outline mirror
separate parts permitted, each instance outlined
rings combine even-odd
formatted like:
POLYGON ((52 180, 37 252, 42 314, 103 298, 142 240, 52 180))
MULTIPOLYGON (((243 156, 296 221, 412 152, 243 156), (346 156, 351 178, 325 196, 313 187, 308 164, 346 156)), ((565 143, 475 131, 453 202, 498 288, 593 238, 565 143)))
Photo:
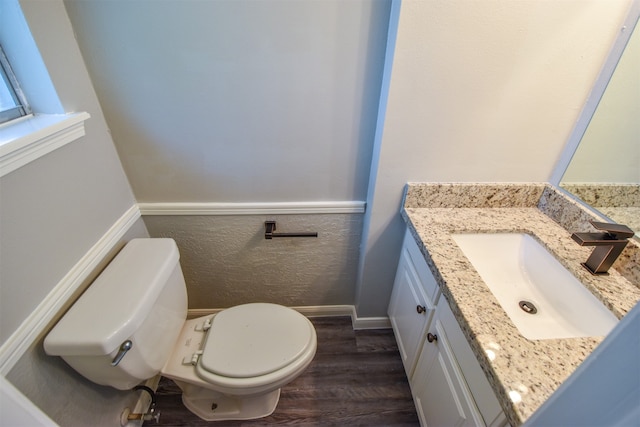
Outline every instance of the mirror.
POLYGON ((630 15, 592 93, 581 119, 584 123, 581 130, 579 121, 574 131, 575 151, 560 181, 559 186, 614 221, 628 226, 636 232, 636 237, 640 237, 640 29, 636 28, 639 12, 637 6, 630 15), (593 113, 589 116, 589 102, 593 113), (598 85, 602 86, 598 92, 598 85))

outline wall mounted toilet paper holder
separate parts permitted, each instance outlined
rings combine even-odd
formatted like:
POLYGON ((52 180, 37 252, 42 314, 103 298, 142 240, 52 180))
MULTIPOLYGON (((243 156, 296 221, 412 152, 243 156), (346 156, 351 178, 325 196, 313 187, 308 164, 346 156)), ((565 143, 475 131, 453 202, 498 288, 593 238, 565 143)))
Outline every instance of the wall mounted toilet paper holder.
POLYGON ((265 239, 268 239, 284 237, 318 237, 318 232, 307 232, 285 233, 275 233, 276 227, 276 221, 265 221, 265 239))

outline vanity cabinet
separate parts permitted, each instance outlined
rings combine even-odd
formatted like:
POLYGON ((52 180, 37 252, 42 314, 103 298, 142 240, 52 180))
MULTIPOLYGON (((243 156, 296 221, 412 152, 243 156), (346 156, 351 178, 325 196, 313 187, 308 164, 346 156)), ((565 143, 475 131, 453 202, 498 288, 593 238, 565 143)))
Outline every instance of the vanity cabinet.
POLYGON ((388 309, 388 314, 396 339, 407 377, 411 378, 417 359, 418 353, 426 336, 426 330, 430 323, 440 294, 439 288, 424 259, 412 235, 407 231, 405 236, 390 302, 388 309))
POLYGON ((497 399, 454 316, 445 298, 440 296, 439 288, 411 234, 407 230, 388 312, 409 381, 421 425, 429 427, 444 426, 483 426, 502 427, 508 424, 497 399), (414 306, 424 306, 419 310, 414 306))
POLYGON ((411 388, 422 425, 431 426, 488 426, 501 427, 507 425, 506 419, 495 395, 458 324, 445 298, 441 298, 436 308, 432 322, 428 328, 427 337, 423 344, 413 375, 410 379, 411 388))

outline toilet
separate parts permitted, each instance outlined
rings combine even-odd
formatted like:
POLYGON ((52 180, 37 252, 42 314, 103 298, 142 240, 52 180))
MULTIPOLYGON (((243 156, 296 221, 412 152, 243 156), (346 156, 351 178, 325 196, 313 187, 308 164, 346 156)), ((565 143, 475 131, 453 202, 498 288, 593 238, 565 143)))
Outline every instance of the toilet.
POLYGON ((50 331, 44 341, 44 349, 48 355, 61 357, 80 374, 98 384, 126 391, 159 374, 171 379, 181 388, 183 404, 191 411, 206 421, 254 419, 270 415, 275 409, 279 400, 280 388, 300 375, 312 361, 317 347, 316 332, 311 322, 297 311, 277 304, 263 303, 244 304, 223 310, 216 314, 187 320, 187 298, 186 287, 179 261, 178 247, 171 238, 144 238, 130 241, 50 331))

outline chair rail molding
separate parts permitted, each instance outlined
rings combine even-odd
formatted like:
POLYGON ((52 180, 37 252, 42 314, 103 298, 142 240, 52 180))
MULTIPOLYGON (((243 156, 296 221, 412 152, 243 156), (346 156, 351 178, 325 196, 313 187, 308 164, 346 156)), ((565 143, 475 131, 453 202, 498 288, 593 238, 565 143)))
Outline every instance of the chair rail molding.
POLYGON ((141 216, 138 206, 134 205, 129 208, 68 272, 55 286, 51 291, 13 333, 0 347, 0 375, 6 376, 17 362, 37 339, 50 322, 78 288, 141 216))
POLYGON ((160 215, 175 216, 186 215, 208 215, 212 216, 219 215, 259 215, 282 214, 360 214, 365 212, 366 202, 362 201, 322 201, 318 202, 271 202, 239 203, 137 203, 142 216, 160 215))

